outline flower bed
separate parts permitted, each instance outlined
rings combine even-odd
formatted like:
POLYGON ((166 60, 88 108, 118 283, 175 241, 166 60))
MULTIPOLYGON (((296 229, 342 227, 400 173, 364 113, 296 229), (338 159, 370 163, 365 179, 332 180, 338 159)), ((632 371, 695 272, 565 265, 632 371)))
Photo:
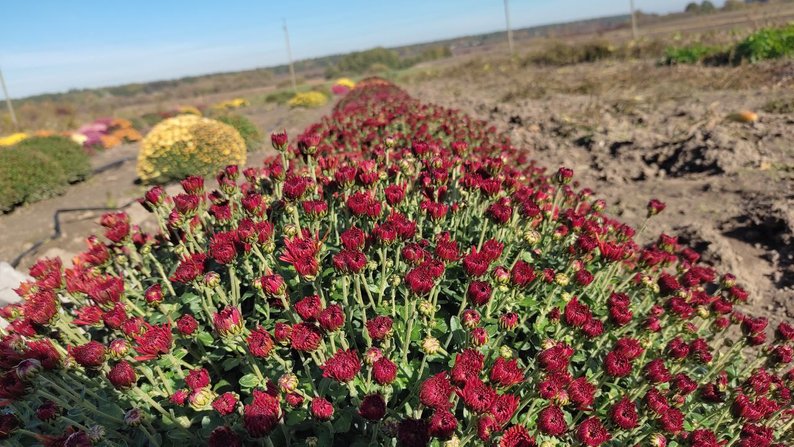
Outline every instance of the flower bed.
MULTIPOLYGON (((732 277, 698 264, 698 255, 666 234, 645 248, 635 243, 635 229, 604 215, 605 204, 586 189, 576 190, 568 168, 547 175, 494 129, 459 112, 421 103, 385 80, 364 80, 337 104, 332 116, 309 128, 291 145, 283 132, 270 136, 279 153, 259 168, 228 167, 218 175, 219 190, 207 192, 199 176, 183 180, 184 192, 170 197, 158 186, 148 191, 141 203, 158 218, 160 233, 144 234, 122 213, 103 216, 104 239, 88 238, 89 248, 65 271, 58 260, 42 260, 30 270, 35 280, 20 287, 23 304, 2 310, 11 323, 2 343, 0 394, 11 410, 0 418, 0 434, 19 444, 84 445, 103 442, 132 445, 280 445, 523 446, 588 445, 782 446, 791 444, 792 326, 783 322, 767 341, 767 321, 734 311, 748 296, 732 277)), ((648 218, 664 210, 663 203, 650 201, 648 218)))

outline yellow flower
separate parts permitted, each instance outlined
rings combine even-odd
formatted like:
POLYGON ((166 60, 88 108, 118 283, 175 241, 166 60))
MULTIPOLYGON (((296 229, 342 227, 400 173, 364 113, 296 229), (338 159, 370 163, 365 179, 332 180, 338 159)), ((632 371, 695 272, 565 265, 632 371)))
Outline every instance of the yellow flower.
POLYGON ((355 82, 348 78, 339 78, 335 83, 335 85, 338 85, 350 88, 351 89, 355 87, 355 82))
POLYGON ((28 138, 28 134, 20 132, 3 137, 0 137, 0 147, 4 147, 16 145, 18 143, 28 138))
POLYGON ((315 91, 309 91, 296 94, 293 98, 288 101, 288 105, 291 107, 298 107, 313 108, 322 106, 328 101, 328 97, 323 93, 315 91))

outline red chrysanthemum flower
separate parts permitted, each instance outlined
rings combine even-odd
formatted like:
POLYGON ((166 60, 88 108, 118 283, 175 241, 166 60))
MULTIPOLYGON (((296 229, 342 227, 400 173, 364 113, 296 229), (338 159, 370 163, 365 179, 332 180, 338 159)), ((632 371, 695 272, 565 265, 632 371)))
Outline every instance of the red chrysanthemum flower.
POLYGON ((564 412, 558 406, 549 406, 540 411, 538 416, 537 423, 539 430, 544 433, 553 436, 562 436, 568 429, 564 412))
POLYGON ((624 377, 630 374, 632 370, 631 361, 618 352, 612 351, 607 354, 604 360, 604 369, 609 376, 616 377, 624 377))
POLYGON ((395 380, 397 372, 397 365, 386 357, 380 357, 372 366, 373 379, 380 385, 386 385, 391 383, 395 380))
POLYGON ((537 445, 535 440, 529 433, 525 427, 521 425, 515 425, 505 430, 499 443, 499 447, 534 447, 537 445))
POLYGON ((231 392, 226 392, 219 396, 212 402, 212 406, 219 414, 223 416, 228 415, 234 412, 236 408, 238 402, 238 398, 236 394, 231 392))
POLYGON ((352 350, 345 351, 340 349, 331 357, 330 357, 322 367, 323 371, 323 377, 331 378, 339 382, 348 382, 352 380, 361 369, 361 363, 356 351, 352 350))
POLYGON ((221 426, 214 429, 210 434, 208 440, 208 447, 242 447, 242 441, 238 435, 230 428, 226 426, 221 426))
POLYGON ((376 421, 382 419, 386 413, 386 403, 382 395, 378 394, 370 394, 363 398, 359 407, 359 414, 365 419, 372 421, 376 421))
POLYGON ((448 377, 446 372, 441 372, 425 380, 420 387, 419 396, 420 402, 425 406, 437 409, 447 409, 450 405, 449 400, 454 389, 448 377))
POLYGON ((471 378, 478 378, 481 372, 484 364, 484 356, 480 353, 472 349, 467 349, 456 355, 455 363, 450 372, 450 376, 453 381, 461 385, 465 384, 471 378))
POLYGON ((79 346, 73 347, 70 352, 77 363, 86 368, 98 368, 103 365, 106 357, 106 346, 96 341, 91 341, 79 346))
POLYGON ((569 383, 567 389, 570 400, 581 411, 591 408, 594 401, 594 396, 596 387, 587 381, 586 377, 579 377, 569 383))
POLYGON ((584 421, 577 427, 576 434, 576 438, 585 445, 592 447, 598 446, 611 439, 611 435, 596 416, 591 416, 584 421))
POLYGON ((366 326, 370 338, 374 340, 382 340, 391 335, 393 322, 391 318, 386 316, 377 316, 367 321, 366 326))
POLYGON ((446 409, 439 409, 434 411, 429 420, 428 427, 428 431, 431 436, 441 439, 447 439, 452 436, 457 428, 458 422, 454 415, 446 409))
POLYGON ((574 352, 573 348, 563 343, 557 343, 556 345, 541 352, 538 356, 538 360, 544 370, 552 373, 567 370, 569 360, 573 356, 574 352))
POLYGON ((137 344, 135 349, 139 354, 135 360, 151 360, 158 357, 159 355, 169 353, 173 345, 171 328, 170 323, 165 323, 161 325, 147 325, 144 333, 134 337, 137 344))
POLYGON ((514 286, 521 287, 527 287, 536 279, 536 275, 532 266, 521 260, 516 262, 511 271, 511 282, 514 286))
POLYGON ((490 408, 490 412, 499 424, 503 425, 508 423, 512 418, 518 408, 519 403, 519 399, 517 396, 510 394, 501 394, 503 395, 498 395, 494 398, 490 408))
POLYGON ((107 378, 115 388, 121 390, 133 387, 137 381, 137 375, 134 369, 130 363, 124 360, 122 360, 111 368, 107 374, 107 378))
POLYGON ((322 339, 322 332, 315 325, 306 323, 299 323, 292 326, 291 337, 291 344, 293 349, 304 352, 310 352, 316 350, 319 346, 322 339))
POLYGON ((176 322, 177 331, 181 334, 189 336, 195 332, 198 327, 198 322, 192 315, 188 314, 183 314, 176 322))
POLYGON ((310 404, 310 412, 314 418, 320 421, 328 421, 333 417, 334 411, 333 405, 329 401, 324 398, 320 397, 315 397, 310 404))
POLYGON ((310 322, 316 319, 322 311, 322 303, 318 295, 311 295, 295 303, 294 307, 299 316, 305 321, 310 322))
POLYGON ((344 311, 338 304, 331 304, 318 315, 317 319, 321 327, 328 332, 333 332, 341 328, 345 323, 345 316, 344 311))
POLYGON ((483 413, 488 412, 496 396, 496 392, 476 377, 472 377, 467 381, 462 389, 457 391, 458 394, 468 408, 478 413, 483 413))
POLYGON ((273 339, 265 329, 260 326, 250 332, 246 340, 249 352, 255 357, 264 358, 268 356, 274 345, 273 339))
POLYGON ((490 379, 493 383, 503 387, 508 387, 522 382, 524 378, 523 370, 519 367, 516 359, 507 360, 502 357, 498 357, 491 368, 490 379))
POLYGON ((260 438, 268 435, 276 426, 281 418, 282 413, 278 399, 265 392, 255 389, 253 392, 253 398, 251 403, 244 406, 243 424, 249 435, 255 438, 260 438))
POLYGON ((626 397, 624 397, 614 405, 613 405, 610 411, 610 420, 617 426, 623 429, 627 430, 635 428, 638 424, 638 415, 635 403, 631 401, 626 397))
POLYGON ((238 307, 227 306, 213 315, 213 325, 216 332, 222 337, 239 335, 244 329, 244 323, 242 315, 238 307))
POLYGON ((210 385, 210 377, 208 371, 204 368, 198 368, 189 371, 185 378, 185 382, 190 389, 195 391, 195 390, 206 387, 210 385))
POLYGON ((566 304, 564 311, 564 319, 567 324, 574 327, 581 327, 592 318, 590 310, 588 306, 579 302, 578 298, 576 296, 566 304))
POLYGON ((467 295, 468 299, 477 306, 484 306, 491 300, 492 288, 490 284, 484 281, 473 281, 468 285, 467 295))
MULTIPOLYGON (((42 421, 46 422, 54 420, 60 415, 62 411, 60 407, 54 402, 50 400, 45 400, 41 405, 37 407, 35 412, 36 418, 42 421)), ((2 433, 0 428, 0 439, 3 439, 2 433)))

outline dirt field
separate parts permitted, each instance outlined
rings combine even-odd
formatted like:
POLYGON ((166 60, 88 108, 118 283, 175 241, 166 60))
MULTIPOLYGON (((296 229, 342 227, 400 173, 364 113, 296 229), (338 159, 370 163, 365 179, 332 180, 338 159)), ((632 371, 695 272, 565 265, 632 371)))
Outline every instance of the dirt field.
POLYGON ((775 320, 794 316, 794 114, 763 113, 764 106, 773 99, 794 99, 794 63, 786 62, 734 68, 662 67, 653 61, 583 64, 558 68, 520 67, 498 57, 485 57, 466 62, 464 67, 445 67, 432 76, 420 76, 406 86, 411 94, 429 101, 462 110, 510 132, 514 145, 528 149, 541 164, 553 170, 562 165, 573 168, 581 185, 592 188, 610 204, 609 211, 637 228, 645 217, 645 205, 651 197, 667 202, 667 210, 652 221, 641 240, 650 241, 661 232, 673 234, 702 253, 705 260, 723 272, 733 272, 753 294, 752 309, 775 320), (728 116, 742 110, 758 111, 759 119, 754 123, 734 122, 728 116))

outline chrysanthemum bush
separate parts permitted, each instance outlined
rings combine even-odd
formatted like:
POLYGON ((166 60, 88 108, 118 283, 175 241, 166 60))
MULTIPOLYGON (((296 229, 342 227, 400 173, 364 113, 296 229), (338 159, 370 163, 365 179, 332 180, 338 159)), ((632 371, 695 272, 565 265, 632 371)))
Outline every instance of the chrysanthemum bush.
MULTIPOLYGON (((21 285, 22 304, 5 307, 2 315, 11 322, 2 339, 0 395, 5 402, 0 431, 6 445, 183 445, 504 446, 783 446, 792 444, 792 326, 784 322, 775 328, 734 308, 749 298, 735 278, 698 264, 698 255, 666 234, 644 247, 635 242, 636 230, 605 215, 605 204, 586 189, 576 190, 569 169, 547 175, 497 131, 456 111, 421 103, 384 80, 362 81, 327 117, 290 143, 283 132, 270 137, 279 154, 259 168, 228 167, 217 176, 219 190, 208 191, 199 176, 183 180, 184 192, 169 197, 160 186, 149 190, 141 202, 160 222, 157 234, 142 233, 122 212, 103 216, 104 236, 88 238, 88 249, 66 270, 57 259, 40 260, 30 271, 34 281, 21 285)), ((662 202, 649 202, 648 218, 664 210, 662 202)))

